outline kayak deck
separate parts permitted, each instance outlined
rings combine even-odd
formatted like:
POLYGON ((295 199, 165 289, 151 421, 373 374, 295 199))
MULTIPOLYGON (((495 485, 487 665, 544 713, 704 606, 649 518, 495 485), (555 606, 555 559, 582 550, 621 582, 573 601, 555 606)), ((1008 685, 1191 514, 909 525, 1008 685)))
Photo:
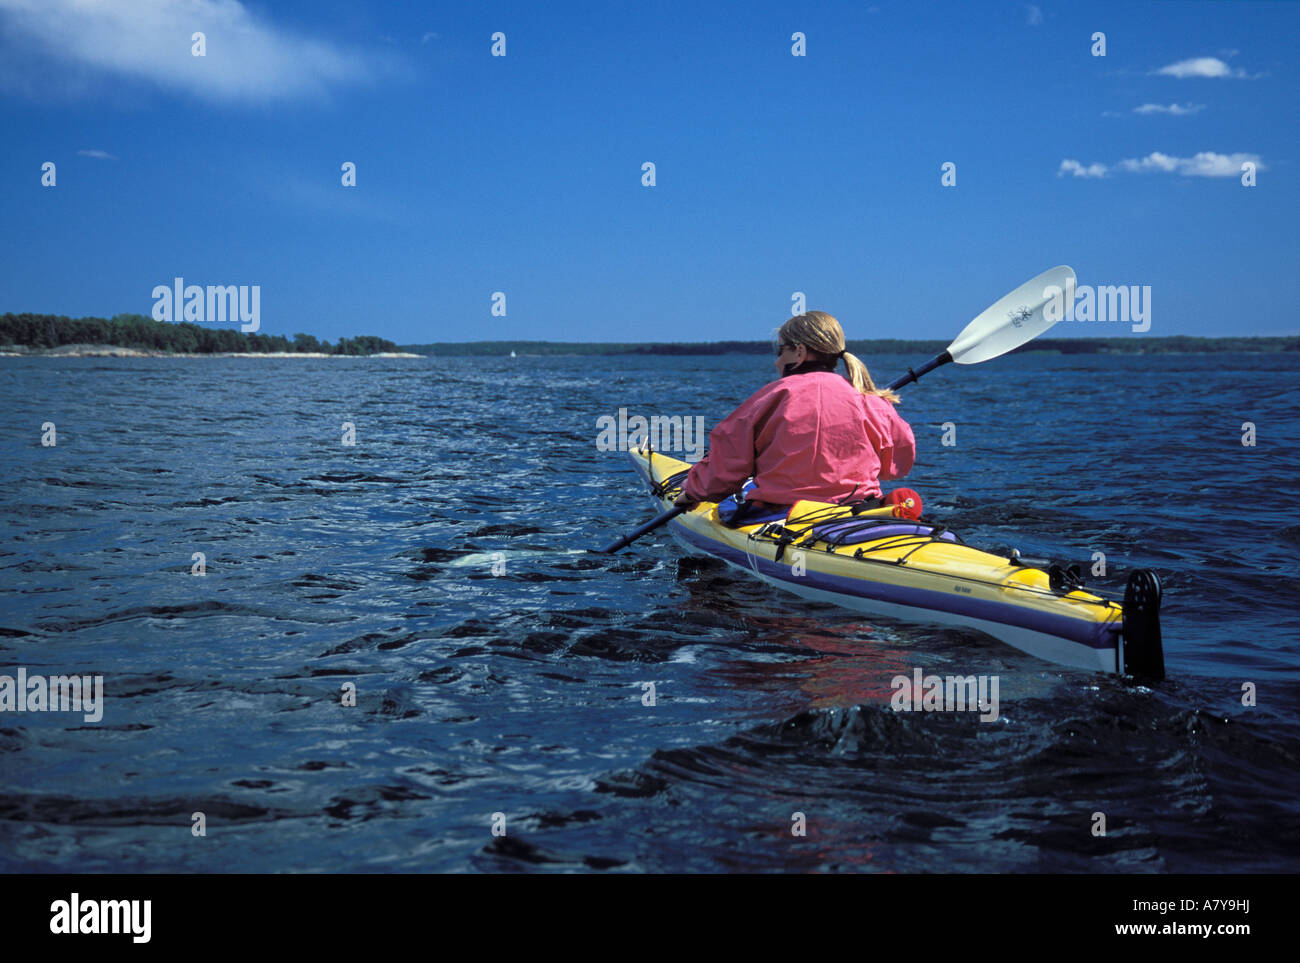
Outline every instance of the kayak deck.
MULTIPOLYGON (((1060 664, 1121 674, 1126 671, 1123 605, 1080 589, 1055 588, 1047 571, 969 546, 935 522, 895 518, 891 506, 857 512, 850 506, 805 501, 797 503, 782 520, 727 527, 718 516, 716 503, 704 502, 669 522, 671 532, 690 549, 717 557, 801 597, 907 621, 975 628, 1030 654, 1060 664)), ((691 465, 653 451, 635 450, 628 454, 657 502, 666 509, 680 492, 681 477, 691 465)))

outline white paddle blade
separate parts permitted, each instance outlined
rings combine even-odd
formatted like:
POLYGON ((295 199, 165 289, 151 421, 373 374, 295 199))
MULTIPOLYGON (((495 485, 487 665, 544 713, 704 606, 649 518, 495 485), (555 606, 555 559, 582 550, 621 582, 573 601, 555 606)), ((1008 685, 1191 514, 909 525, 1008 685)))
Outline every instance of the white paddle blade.
POLYGON ((1075 271, 1067 266, 1058 266, 1039 275, 997 301, 968 324, 947 349, 953 360, 960 364, 976 364, 999 356, 1037 337, 1054 325, 1063 316, 1062 307, 1066 298, 1073 298, 1076 281, 1075 271))

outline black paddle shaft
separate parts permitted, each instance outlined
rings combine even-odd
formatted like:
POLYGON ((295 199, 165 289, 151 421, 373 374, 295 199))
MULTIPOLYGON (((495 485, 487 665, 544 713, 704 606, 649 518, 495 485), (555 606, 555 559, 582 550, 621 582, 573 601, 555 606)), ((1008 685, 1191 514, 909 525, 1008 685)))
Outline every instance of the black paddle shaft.
POLYGON ((888 386, 888 390, 897 390, 910 383, 917 381, 921 376, 938 367, 954 360, 951 354, 946 350, 924 365, 918 370, 908 368, 908 374, 896 380, 888 386))
POLYGON ((685 506, 676 506, 671 509, 662 513, 633 531, 623 536, 601 549, 600 551, 606 554, 615 553, 630 543, 688 510, 685 506))

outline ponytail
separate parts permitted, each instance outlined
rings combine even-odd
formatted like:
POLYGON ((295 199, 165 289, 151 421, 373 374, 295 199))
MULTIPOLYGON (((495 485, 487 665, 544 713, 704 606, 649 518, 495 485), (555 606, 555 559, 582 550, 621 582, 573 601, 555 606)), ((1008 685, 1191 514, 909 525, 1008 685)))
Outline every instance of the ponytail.
POLYGON ((876 395, 896 405, 900 403, 900 398, 897 393, 887 388, 876 388, 868 370, 861 360, 846 350, 842 354, 848 373, 848 379, 856 390, 865 395, 876 395))

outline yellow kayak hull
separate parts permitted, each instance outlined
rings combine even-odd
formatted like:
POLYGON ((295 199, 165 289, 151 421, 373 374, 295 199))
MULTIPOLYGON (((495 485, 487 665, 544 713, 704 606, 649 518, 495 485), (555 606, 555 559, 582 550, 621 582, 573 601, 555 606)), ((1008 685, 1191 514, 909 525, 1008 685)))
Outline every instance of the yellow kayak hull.
MULTIPOLYGON (((716 503, 703 503, 668 522, 672 533, 690 550, 722 559, 772 585, 802 597, 906 621, 974 628, 1037 657, 1059 664, 1100 671, 1125 673, 1124 606, 1082 590, 1067 592, 1052 590, 1047 572, 932 534, 897 534, 837 545, 818 537, 836 523, 891 515, 890 507, 854 515, 849 507, 801 501, 780 522, 729 527, 719 518, 716 503)), ((681 487, 672 479, 691 465, 656 452, 634 450, 628 454, 661 509, 670 508, 681 487)), ((892 527, 881 522, 881 531, 915 528, 915 522, 892 527)))

